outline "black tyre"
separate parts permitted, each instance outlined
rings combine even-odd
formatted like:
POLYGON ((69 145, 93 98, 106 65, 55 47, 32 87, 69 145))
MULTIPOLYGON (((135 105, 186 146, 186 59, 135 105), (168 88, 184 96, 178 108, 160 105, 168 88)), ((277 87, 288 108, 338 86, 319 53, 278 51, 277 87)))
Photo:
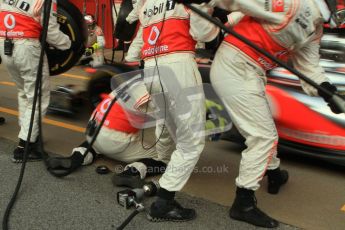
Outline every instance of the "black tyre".
POLYGON ((92 77, 88 85, 87 91, 88 93, 88 98, 90 102, 94 109, 102 100, 102 94, 109 94, 111 91, 111 80, 112 76, 108 73, 103 71, 97 71, 92 77))
POLYGON ((55 49, 50 47, 46 49, 46 52, 48 57, 50 72, 51 75, 57 75, 67 71, 75 65, 79 60, 83 54, 85 50, 85 45, 87 41, 87 28, 82 14, 77 7, 67 0, 58 0, 57 20, 60 25, 60 30, 69 36, 72 42, 71 49, 63 51, 55 49))
MULTIPOLYGON (((92 75, 88 84, 87 90, 88 96, 88 98, 94 108, 95 107, 102 101, 102 94, 108 94, 112 91, 111 86, 111 81, 112 77, 118 74, 120 74, 132 71, 138 70, 140 68, 137 66, 129 66, 122 63, 114 63, 111 65, 105 65, 103 66, 94 73, 92 75)), ((122 78, 117 78, 121 81, 122 78)))

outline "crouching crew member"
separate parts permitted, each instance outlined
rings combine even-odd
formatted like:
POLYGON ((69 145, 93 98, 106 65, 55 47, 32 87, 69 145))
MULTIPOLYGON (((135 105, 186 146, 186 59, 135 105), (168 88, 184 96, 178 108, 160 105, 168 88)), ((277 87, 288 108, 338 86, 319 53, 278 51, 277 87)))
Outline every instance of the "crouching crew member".
POLYGON ((143 186, 145 177, 160 174, 165 170, 167 159, 162 159, 158 156, 154 146, 151 148, 145 148, 152 145, 151 143, 143 142, 139 126, 144 122, 145 118, 141 110, 145 110, 145 107, 150 98, 144 86, 142 87, 137 87, 136 92, 141 95, 133 107, 129 110, 118 102, 113 105, 92 147, 90 152, 85 155, 87 148, 97 126, 100 123, 109 107, 109 106, 115 95, 110 94, 104 98, 102 102, 96 108, 91 117, 87 130, 86 141, 72 151, 72 158, 82 160, 73 162, 74 167, 76 168, 82 165, 89 165, 95 160, 98 154, 101 154, 118 161, 129 163, 123 172, 114 175, 113 182, 116 186, 123 186, 135 188, 139 188, 143 186), (131 112, 136 111, 140 113, 131 112))

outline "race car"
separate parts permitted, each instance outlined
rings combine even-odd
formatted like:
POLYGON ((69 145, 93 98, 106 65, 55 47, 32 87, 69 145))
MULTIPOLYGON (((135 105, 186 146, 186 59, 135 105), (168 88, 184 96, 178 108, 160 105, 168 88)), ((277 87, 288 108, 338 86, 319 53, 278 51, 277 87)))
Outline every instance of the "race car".
MULTIPOLYGON (((345 165, 345 114, 334 114, 329 108, 322 98, 309 96, 304 93, 300 85, 299 79, 284 68, 278 67, 268 73, 267 97, 269 98, 272 114, 274 118, 280 138, 279 147, 289 152, 302 154, 323 159, 332 162, 336 164, 345 165)), ((345 65, 343 62, 345 55, 345 38, 338 34, 326 34, 323 39, 320 52, 323 58, 320 63, 326 71, 326 75, 334 85, 336 85, 340 93, 345 95, 345 65)), ((88 86, 89 99, 95 106, 101 99, 101 94, 111 92, 110 79, 117 74, 133 71, 139 68, 136 64, 116 63, 98 68, 89 68, 88 71, 91 75, 91 80, 88 86)), ((197 57, 200 72, 204 83, 210 83, 209 78, 209 74, 211 63, 211 55, 203 50, 198 50, 197 57)), ((242 143, 243 139, 234 126, 231 130, 222 135, 223 139, 242 143)))
MULTIPOLYGON (((337 164, 345 165, 345 114, 334 114, 329 108, 324 100, 319 97, 313 97, 306 95, 302 90, 298 78, 283 68, 276 68, 269 73, 268 80, 268 84, 266 88, 267 96, 269 99, 271 109, 276 125, 280 139, 279 143, 281 148, 289 151, 286 152, 293 152, 320 158, 330 161, 337 164)), ((321 64, 325 69, 328 77, 332 83, 336 85, 341 94, 345 95, 345 64, 338 63, 322 60, 321 64)))

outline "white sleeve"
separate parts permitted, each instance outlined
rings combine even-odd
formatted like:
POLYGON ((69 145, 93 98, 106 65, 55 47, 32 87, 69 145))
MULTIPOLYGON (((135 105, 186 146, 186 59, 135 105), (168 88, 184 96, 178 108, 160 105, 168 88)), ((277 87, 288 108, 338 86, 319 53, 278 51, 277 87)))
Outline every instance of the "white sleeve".
POLYGON ((278 1, 276 0, 217 0, 213 0, 208 4, 211 6, 217 6, 224 9, 231 11, 239 11, 249 16, 260 19, 265 20, 269 22, 278 24, 283 23, 286 18, 288 13, 292 7, 295 3, 291 0, 279 1, 281 5, 277 5, 278 1))
POLYGON ((130 13, 126 18, 126 21, 130 24, 131 24, 138 20, 139 18, 139 16, 136 10, 137 9, 133 9, 130 13))
POLYGON ((126 21, 130 24, 134 23, 135 21, 139 20, 139 10, 141 6, 141 4, 142 4, 140 0, 139 0, 134 4, 133 9, 129 14, 126 19, 126 21))
POLYGON ((243 18, 245 15, 241 12, 233 12, 231 13, 227 16, 228 22, 227 21, 228 26, 232 27, 239 23, 243 18))
MULTIPOLYGON (((212 23, 205 19, 201 17, 195 13, 191 11, 190 14, 190 34, 192 35, 193 39, 199 42, 207 42, 211 41, 216 38, 219 32, 219 28, 212 23)), ((205 12, 207 12, 210 16, 213 12, 213 8, 205 4, 199 5, 193 4, 193 6, 194 6, 205 12)))
POLYGON ((127 53, 127 55, 124 59, 128 62, 135 62, 140 61, 141 57, 141 51, 143 44, 142 33, 143 29, 142 26, 140 26, 136 36, 132 42, 127 53))
MULTIPOLYGON (((321 30, 319 34, 314 40, 303 47, 299 49, 294 52, 291 58, 294 68, 305 75, 315 81, 316 83, 321 84, 322 82, 329 81, 324 72, 324 69, 319 65, 320 57, 319 52, 320 46, 320 42, 322 34, 322 26, 320 26, 319 31, 321 30)), ((313 96, 317 96, 318 94, 316 89, 305 82, 301 80, 301 84, 303 89, 308 95, 313 96)))
MULTIPOLYGON (((60 31, 60 26, 57 21, 57 14, 56 9, 57 5, 56 0, 52 0, 52 7, 49 21, 47 39, 48 44, 49 44, 60 50, 66 50, 70 48, 71 46, 71 42, 70 38, 67 35, 60 31)), ((42 8, 42 16, 43 14, 43 6, 42 8)))

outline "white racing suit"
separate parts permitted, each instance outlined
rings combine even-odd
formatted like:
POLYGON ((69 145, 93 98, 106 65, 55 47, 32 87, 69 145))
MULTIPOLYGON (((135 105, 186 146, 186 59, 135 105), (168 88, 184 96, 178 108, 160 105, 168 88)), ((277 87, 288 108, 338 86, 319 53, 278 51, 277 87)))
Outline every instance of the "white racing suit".
MULTIPOLYGON (((211 82, 217 93, 223 101, 236 127, 246 140, 247 149, 243 151, 239 175, 235 181, 238 187, 254 190, 259 189, 259 183, 267 169, 275 169, 279 167, 280 162, 276 155, 277 151, 278 136, 265 93, 266 77, 266 71, 275 67, 275 63, 257 52, 232 36, 228 35, 217 51, 211 70, 211 82)), ((319 5, 313 0, 298 1, 294 0, 255 0, 251 1, 245 0, 214 1, 220 5, 225 6, 231 11, 243 12, 246 16, 232 29, 278 58, 285 60, 290 58, 295 68, 318 83, 327 81, 323 70, 319 65, 319 45, 322 34, 322 28, 324 19, 321 13, 319 5)), ((303 89, 310 95, 317 95, 317 90, 302 82, 303 89)))
MULTIPOLYGON (((143 39, 144 43, 141 55, 145 62, 145 70, 159 66, 159 70, 165 67, 172 69, 171 70, 175 76, 170 76, 183 90, 189 88, 201 88, 202 84, 202 80, 196 63, 194 57, 194 53, 196 41, 210 41, 216 37, 219 31, 214 25, 196 15, 188 10, 182 5, 169 0, 149 0, 140 2, 139 13, 140 22, 143 28, 143 39)), ((173 133, 169 134, 168 129, 169 125, 165 121, 165 126, 159 122, 156 127, 156 137, 158 141, 156 148, 159 160, 170 160, 166 170, 159 182, 161 187, 171 192, 181 190, 188 180, 195 166, 204 147, 205 138, 193 132, 191 127, 196 124, 204 131, 205 123, 205 111, 203 91, 201 89, 200 94, 194 96, 194 101, 190 102, 189 112, 184 114, 179 114, 176 108, 183 107, 186 105, 187 101, 179 97, 178 93, 170 89, 167 93, 165 82, 162 80, 162 86, 156 78, 156 80, 149 91, 150 94, 160 93, 164 90, 167 95, 165 98, 168 109, 167 114, 173 118, 176 128, 173 133), (173 135, 176 136, 176 147, 172 137, 173 135)), ((199 7, 211 13, 211 9, 205 5, 199 7)), ((163 79, 165 75, 158 78, 163 79)))
MULTIPOLYGON (((26 141, 29 128, 37 71, 41 48, 39 39, 42 29, 43 5, 44 1, 40 0, 10 1, 0 0, 0 52, 3 62, 6 66, 17 87, 18 91, 19 119, 20 131, 19 138, 26 141), (7 38, 13 39, 14 46, 12 56, 4 55, 4 42, 7 30, 7 38)), ((58 49, 65 50, 70 48, 71 42, 68 36, 62 33, 59 29, 59 25, 56 18, 56 1, 53 2, 49 23, 47 41, 48 43, 58 49)), ((47 58, 44 58, 42 85, 42 113, 45 114, 49 103, 50 94, 49 77, 49 72, 47 58)), ((38 109, 36 109, 35 119, 30 142, 35 142, 38 135, 38 109)))

